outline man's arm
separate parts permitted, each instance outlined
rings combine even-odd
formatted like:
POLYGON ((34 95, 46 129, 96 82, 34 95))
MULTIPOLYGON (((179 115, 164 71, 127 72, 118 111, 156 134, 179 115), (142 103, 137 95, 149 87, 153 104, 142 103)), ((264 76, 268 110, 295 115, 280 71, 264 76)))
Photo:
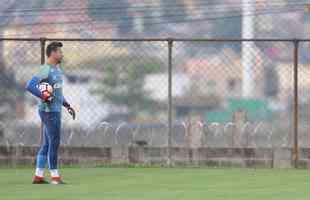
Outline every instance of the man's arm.
POLYGON ((63 95, 63 105, 67 110, 72 117, 74 121, 76 116, 75 110, 70 106, 70 105, 67 101, 63 95))
POLYGON ((42 67, 37 75, 34 76, 27 82, 26 87, 27 91, 28 91, 33 95, 39 98, 44 99, 44 98, 41 93, 41 92, 38 87, 38 86, 40 83, 42 81, 48 78, 49 70, 49 68, 47 67, 42 67))
POLYGON ((26 87, 27 91, 28 91, 35 96, 39 98, 42 98, 42 96, 41 92, 38 87, 38 85, 40 82, 40 78, 39 78, 36 76, 35 75, 32 79, 27 82, 26 87))
POLYGON ((70 105, 67 100, 66 100, 64 96, 63 97, 63 106, 66 108, 70 107, 70 105))

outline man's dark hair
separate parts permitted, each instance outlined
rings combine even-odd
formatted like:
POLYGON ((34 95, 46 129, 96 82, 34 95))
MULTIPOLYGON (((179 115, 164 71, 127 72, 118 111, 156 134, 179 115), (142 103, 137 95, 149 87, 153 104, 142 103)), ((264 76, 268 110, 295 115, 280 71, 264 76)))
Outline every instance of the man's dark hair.
POLYGON ((49 57, 53 51, 57 51, 57 49, 63 47, 63 44, 61 42, 57 42, 56 41, 52 42, 48 45, 46 49, 46 53, 47 57, 49 57))

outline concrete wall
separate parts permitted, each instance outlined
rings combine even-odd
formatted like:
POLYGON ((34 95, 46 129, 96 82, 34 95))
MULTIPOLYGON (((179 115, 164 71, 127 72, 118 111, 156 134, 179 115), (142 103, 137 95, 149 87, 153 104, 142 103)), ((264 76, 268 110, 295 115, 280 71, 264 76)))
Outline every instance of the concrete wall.
MULTIPOLYGON (((292 167, 292 150, 288 148, 280 148, 276 149, 268 148, 190 148, 174 147, 170 149, 171 151, 171 164, 175 166, 198 166, 221 167, 243 167, 288 168, 292 167)), ((158 165, 167 165, 169 153, 168 148, 132 146, 95 147, 66 147, 62 146, 60 150, 60 161, 61 165, 81 165, 90 166, 106 164, 135 164, 158 165)), ((0 166, 35 165, 35 155, 38 149, 38 146, 0 146, 0 166)), ((304 148, 300 150, 300 159, 298 163, 300 167, 307 168, 310 166, 310 148, 304 148)))

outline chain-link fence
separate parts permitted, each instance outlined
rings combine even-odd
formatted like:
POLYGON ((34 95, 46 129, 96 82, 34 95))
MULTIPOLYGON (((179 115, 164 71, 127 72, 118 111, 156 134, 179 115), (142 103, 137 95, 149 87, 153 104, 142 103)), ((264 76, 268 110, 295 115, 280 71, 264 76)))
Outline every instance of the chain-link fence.
POLYGON ((269 147, 274 146, 290 146, 292 130, 293 104, 292 100, 293 90, 293 43, 285 42, 268 42, 264 41, 254 42, 231 42, 227 41, 219 42, 190 42, 177 42, 174 55, 173 74, 175 87, 181 87, 178 94, 173 98, 173 107, 176 118, 183 121, 188 140, 183 142, 193 146, 205 145, 210 146, 234 146, 238 147, 253 146, 269 147))
POLYGON ((298 86, 299 100, 299 131, 299 135, 300 147, 309 147, 310 145, 309 128, 309 80, 310 70, 309 66, 310 56, 309 57, 310 43, 308 42, 303 42, 299 44, 299 57, 298 74, 299 82, 298 86))
MULTIPOLYGON (((309 146, 310 142, 307 132, 307 109, 309 88, 307 75, 309 57, 307 53, 309 48, 308 40, 244 40, 222 39, 215 40, 133 39, 110 40, 98 39, 58 39, 63 42, 65 78, 64 93, 69 102, 77 111, 78 118, 73 122, 67 114, 63 112, 63 126, 62 145, 83 145, 87 146, 134 145, 195 147, 290 147, 297 145, 297 132, 299 132, 300 146, 309 146)), ((40 144, 40 122, 37 112, 37 100, 24 90, 25 83, 37 72, 40 62, 44 62, 44 47, 52 39, 1 39, 0 43, 2 60, 0 68, 1 77, 0 118, 0 135, 2 143, 29 145, 40 144)))

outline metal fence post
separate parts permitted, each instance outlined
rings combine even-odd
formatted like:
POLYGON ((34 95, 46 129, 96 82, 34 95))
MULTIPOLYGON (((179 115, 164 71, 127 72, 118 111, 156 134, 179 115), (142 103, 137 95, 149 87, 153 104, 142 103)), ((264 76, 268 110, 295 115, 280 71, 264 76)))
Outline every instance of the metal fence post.
MULTIPOLYGON (((46 38, 40 38, 41 54, 41 64, 42 66, 45 62, 45 52, 46 38)), ((40 145, 42 145, 43 141, 43 125, 41 122, 40 129, 40 145)))
POLYGON ((168 42, 168 158, 167 163, 169 167, 172 163, 171 162, 171 151, 172 141, 171 143, 172 137, 171 139, 172 135, 172 53, 173 43, 173 39, 169 39, 167 40, 168 42))
POLYGON ((298 166, 299 155, 298 140, 298 99, 298 59, 299 53, 298 55, 299 45, 299 40, 295 39, 297 40, 294 40, 294 136, 293 155, 294 167, 297 168, 298 166))
POLYGON ((46 38, 40 38, 41 50, 41 64, 43 65, 45 62, 45 50, 46 38))

